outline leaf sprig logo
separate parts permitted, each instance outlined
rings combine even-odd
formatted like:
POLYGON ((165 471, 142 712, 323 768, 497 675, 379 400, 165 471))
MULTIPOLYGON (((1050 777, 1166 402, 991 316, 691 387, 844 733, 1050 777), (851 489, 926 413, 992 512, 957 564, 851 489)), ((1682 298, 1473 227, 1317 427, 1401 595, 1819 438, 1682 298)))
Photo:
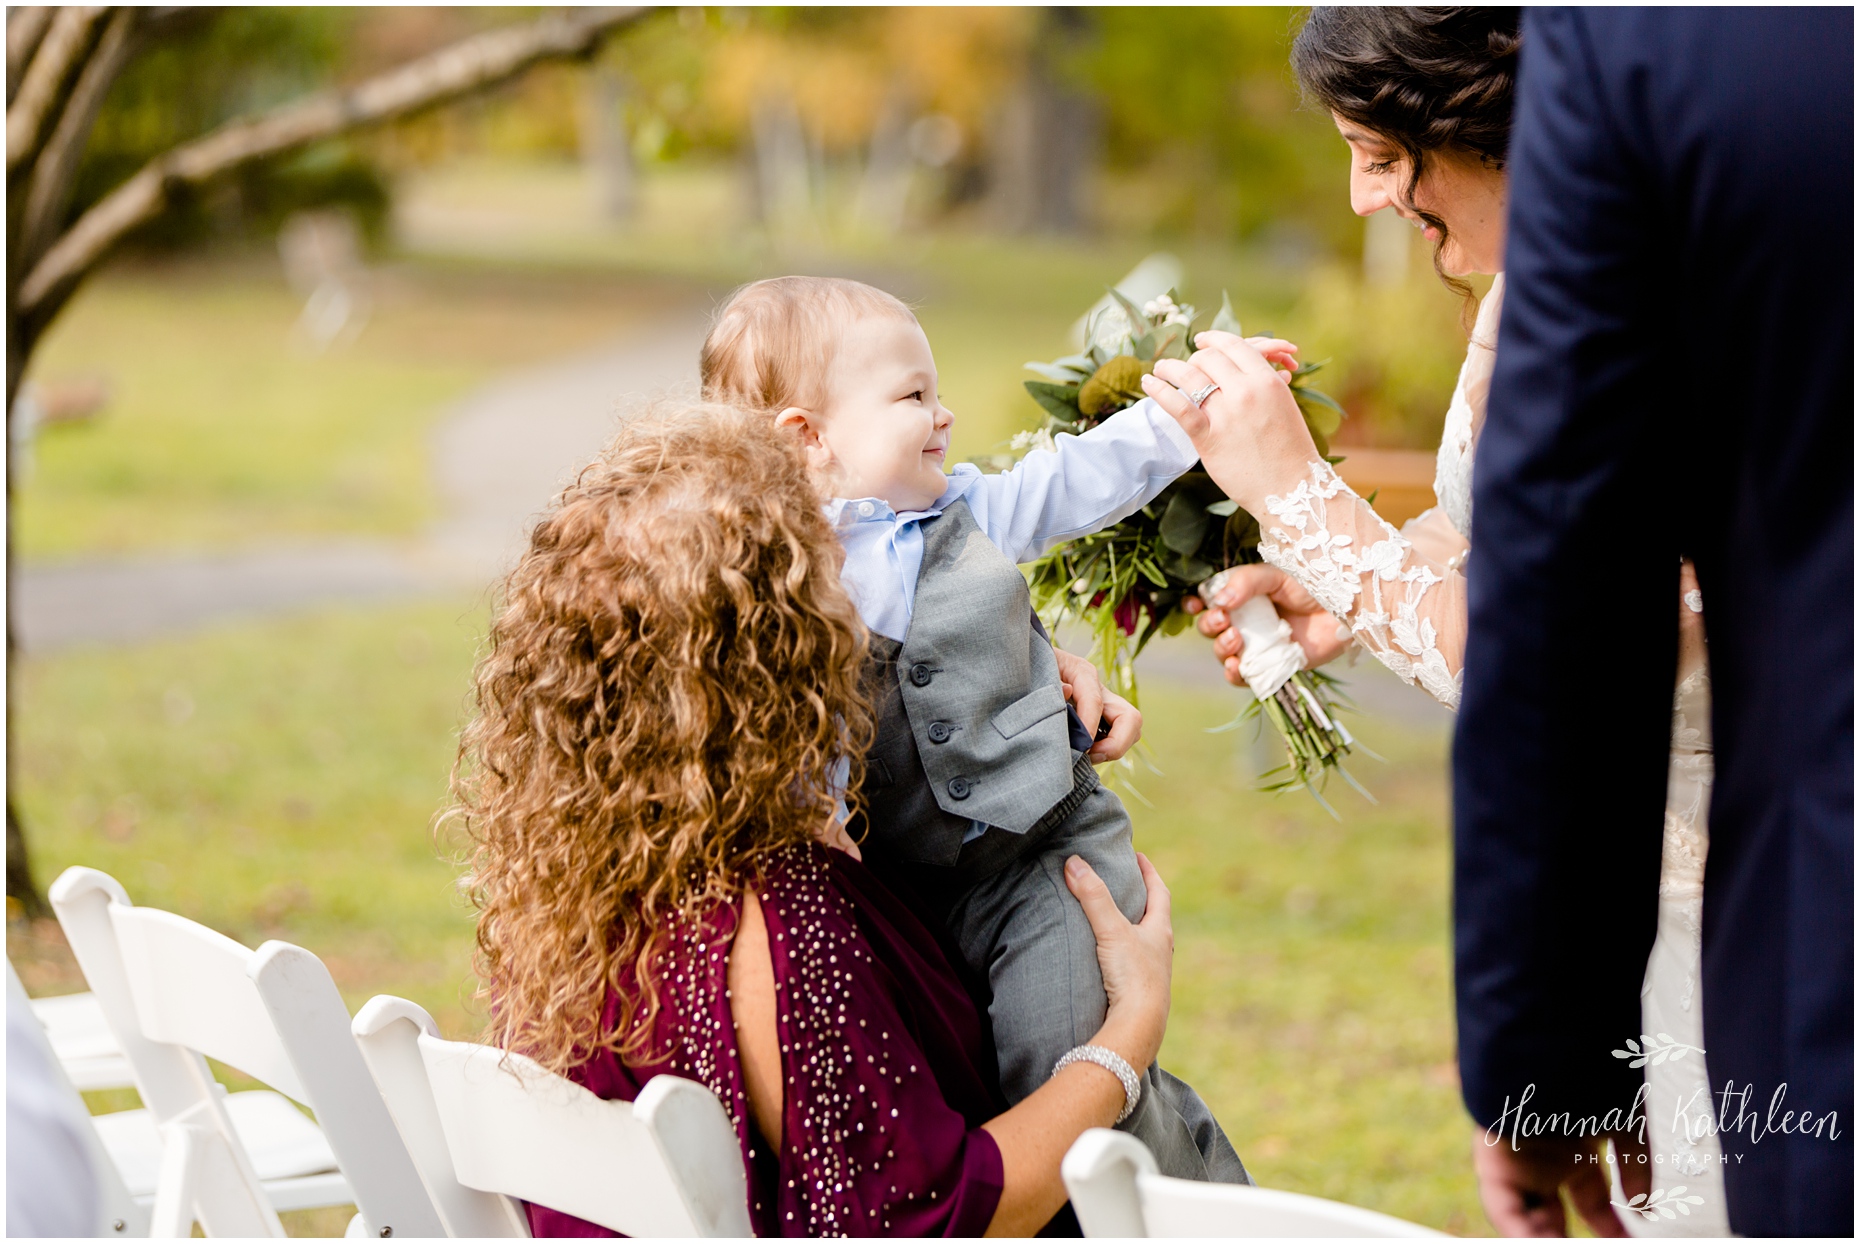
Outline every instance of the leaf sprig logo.
POLYGON ((1640 1215, 1644 1220, 1655 1221, 1662 1218, 1672 1220, 1691 1213, 1691 1207, 1705 1204, 1703 1198, 1696 1195, 1688 1195, 1686 1185, 1679 1185, 1669 1189, 1659 1189, 1650 1194, 1644 1193, 1635 1196, 1625 1203, 1617 1200, 1611 1200, 1611 1205, 1640 1215))
POLYGON ((1702 1055, 1706 1052, 1701 1048, 1678 1041, 1666 1033, 1653 1035, 1642 1034, 1639 1044, 1631 1038, 1625 1041, 1626 1048, 1611 1051, 1616 1059, 1630 1059, 1629 1067, 1659 1066, 1669 1061, 1680 1062, 1689 1052, 1702 1055))

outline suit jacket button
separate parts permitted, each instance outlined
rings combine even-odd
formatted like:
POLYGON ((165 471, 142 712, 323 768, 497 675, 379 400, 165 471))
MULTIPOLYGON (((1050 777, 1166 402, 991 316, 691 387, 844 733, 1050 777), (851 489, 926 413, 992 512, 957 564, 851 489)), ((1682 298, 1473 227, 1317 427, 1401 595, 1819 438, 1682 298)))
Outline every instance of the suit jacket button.
POLYGON ((927 664, 918 661, 911 668, 909 674, 911 681, 915 686, 922 687, 929 685, 933 678, 933 672, 927 664))
POLYGON ((951 738, 953 731, 947 722, 937 721, 930 724, 927 731, 929 739, 936 744, 943 744, 951 738))
POLYGON ((947 785, 948 792, 952 798, 959 801, 967 798, 971 792, 971 784, 966 777, 958 776, 950 780, 947 785))

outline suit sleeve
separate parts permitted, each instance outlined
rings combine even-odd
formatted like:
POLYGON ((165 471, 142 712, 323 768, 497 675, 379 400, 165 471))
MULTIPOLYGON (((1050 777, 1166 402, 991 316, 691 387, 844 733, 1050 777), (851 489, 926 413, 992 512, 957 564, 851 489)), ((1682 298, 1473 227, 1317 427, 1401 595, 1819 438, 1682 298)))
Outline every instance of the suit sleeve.
POLYGON ((1665 349, 1657 298, 1666 249, 1655 154, 1637 132, 1631 91, 1612 97, 1594 74, 1583 11, 1529 10, 1511 146, 1506 304, 1488 413, 1475 468, 1475 531, 1467 574, 1469 621, 1462 707, 1454 740, 1456 988, 1463 1095, 1477 1122, 1513 1129, 1521 1101, 1526 1112, 1598 1118, 1631 1104, 1643 1074, 1611 1053, 1640 1032, 1639 992, 1655 928, 1675 644, 1678 548, 1663 480, 1660 434, 1678 423, 1655 382, 1665 349))

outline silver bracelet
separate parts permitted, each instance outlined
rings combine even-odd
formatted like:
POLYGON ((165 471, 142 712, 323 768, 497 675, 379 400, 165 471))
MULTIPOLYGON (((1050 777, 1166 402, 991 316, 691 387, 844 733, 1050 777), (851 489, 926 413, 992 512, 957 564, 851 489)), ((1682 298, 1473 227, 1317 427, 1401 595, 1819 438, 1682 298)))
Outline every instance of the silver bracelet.
POLYGON ((1074 1063, 1087 1062, 1101 1067, 1115 1075, 1125 1091, 1125 1106, 1115 1122, 1121 1124, 1134 1112, 1141 1098, 1142 1084, 1137 1074, 1123 1057, 1104 1046, 1085 1044, 1076 1047, 1066 1053, 1055 1063, 1052 1074, 1057 1075, 1063 1068, 1074 1063))

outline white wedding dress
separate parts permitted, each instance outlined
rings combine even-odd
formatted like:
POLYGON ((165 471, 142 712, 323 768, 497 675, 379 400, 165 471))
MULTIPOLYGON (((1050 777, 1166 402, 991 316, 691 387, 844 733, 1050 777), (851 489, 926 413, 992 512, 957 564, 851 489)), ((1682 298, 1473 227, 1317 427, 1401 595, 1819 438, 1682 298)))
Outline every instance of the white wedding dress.
MULTIPOLYGON (((1309 476, 1287 495, 1267 498, 1259 550, 1264 559, 1302 584, 1323 607, 1350 627, 1356 641, 1401 677, 1457 710, 1468 612, 1462 568, 1472 529, 1472 467, 1493 369, 1503 288, 1500 275, 1481 307, 1446 419, 1434 483, 1438 505, 1396 531, 1322 462, 1312 462, 1309 476)), ((1616 1202, 1625 1226, 1635 1236, 1728 1235, 1720 1146, 1711 1125, 1715 1112, 1705 1065, 1699 990, 1700 934, 1712 760, 1709 733, 1709 681, 1698 614, 1703 604, 1694 590, 1683 603, 1681 658, 1677 678, 1660 885, 1658 930, 1642 988, 1642 1033, 1623 1035, 1622 1056, 1646 1057, 1646 1130, 1654 1192, 1636 1207, 1616 1202)))

